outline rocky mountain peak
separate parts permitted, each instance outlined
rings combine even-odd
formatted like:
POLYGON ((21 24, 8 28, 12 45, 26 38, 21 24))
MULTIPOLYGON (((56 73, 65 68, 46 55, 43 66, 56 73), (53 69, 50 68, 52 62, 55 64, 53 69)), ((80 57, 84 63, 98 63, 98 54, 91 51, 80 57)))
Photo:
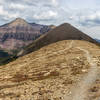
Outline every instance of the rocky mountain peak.
POLYGON ((11 26, 15 26, 13 27, 18 26, 29 26, 29 25, 24 19, 20 18, 16 18, 16 19, 12 21, 9 25, 11 26))
POLYGON ((49 29, 49 26, 37 24, 34 24, 34 25, 28 22, 21 18, 16 18, 16 19, 8 23, 1 26, 0 27, 0 35, 1 33, 0 38, 0 47, 3 49, 11 50, 16 49, 22 48, 24 46, 28 45, 37 38, 41 35, 49 31, 50 27, 49 29), (12 46, 11 44, 12 42, 12 46))

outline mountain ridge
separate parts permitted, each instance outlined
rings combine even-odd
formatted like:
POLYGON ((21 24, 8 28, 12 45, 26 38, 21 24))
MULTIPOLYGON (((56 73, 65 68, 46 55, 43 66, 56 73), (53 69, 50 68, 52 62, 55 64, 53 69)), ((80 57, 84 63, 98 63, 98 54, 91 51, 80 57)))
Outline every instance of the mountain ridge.
POLYGON ((24 53, 23 51, 23 55, 39 49, 42 47, 47 45, 53 43, 64 40, 84 40, 94 43, 98 44, 97 43, 97 42, 89 36, 79 30, 68 23, 63 23, 65 24, 62 24, 59 26, 50 31, 39 38, 33 42, 33 43, 26 47, 24 53))
MULTIPOLYGON (((41 49, 24 56, 17 59, 17 60, 10 63, 4 66, 1 66, 0 71, 0 77, 1 83, 0 81, 0 86, 2 86, 1 92, 2 94, 1 99, 8 100, 14 100, 19 99, 26 100, 30 99, 39 100, 52 100, 50 99, 59 100, 74 100, 74 99, 70 99, 66 98, 67 96, 72 98, 79 94, 84 92, 84 89, 86 90, 85 93, 87 94, 86 96, 86 100, 94 100, 94 98, 97 100, 99 99, 100 89, 100 77, 97 78, 95 82, 91 86, 87 88, 81 89, 81 86, 84 86, 84 84, 78 85, 81 81, 88 73, 92 67, 91 66, 90 62, 87 60, 87 56, 85 52, 90 53, 93 57, 92 61, 98 65, 97 68, 99 68, 100 62, 100 48, 96 45, 92 43, 87 41, 77 40, 64 40, 49 45, 42 48, 41 49), (81 90, 81 91, 78 92, 77 90, 81 90), (74 88, 74 92, 72 91, 74 88), (9 94, 11 95, 6 95, 9 94)), ((100 71, 98 69, 99 73, 100 75, 100 71)), ((91 78, 90 80, 89 84, 91 82, 91 78)))

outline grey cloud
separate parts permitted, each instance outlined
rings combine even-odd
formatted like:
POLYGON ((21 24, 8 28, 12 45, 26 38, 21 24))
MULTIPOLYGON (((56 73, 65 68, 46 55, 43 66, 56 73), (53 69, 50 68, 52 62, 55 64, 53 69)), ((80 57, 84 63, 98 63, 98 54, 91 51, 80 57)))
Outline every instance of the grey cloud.
POLYGON ((8 12, 8 14, 1 16, 0 14, 0 16, 5 22, 5 18, 7 21, 7 18, 11 20, 11 19, 13 20, 14 18, 19 16, 20 17, 24 18, 28 20, 33 20, 33 21, 42 23, 46 23, 46 21, 50 23, 51 21, 51 24, 59 24, 64 22, 68 22, 74 24, 82 25, 83 26, 87 26, 96 25, 100 24, 100 19, 97 17, 95 17, 95 19, 88 18, 90 17, 88 16, 94 14, 94 10, 93 9, 91 14, 91 9, 87 10, 88 9, 82 10, 82 11, 78 9, 79 10, 73 9, 75 8, 71 9, 70 8, 66 6, 67 7, 63 7, 63 5, 61 5, 61 1, 59 0, 39 0, 41 1, 37 0, 3 0, 6 2, 3 2, 3 7, 4 11, 8 12), (52 11, 57 13, 57 15, 51 16, 47 15, 49 11, 52 11), (13 6, 10 4, 16 5, 12 7, 13 6), (22 6, 24 8, 21 8, 21 4, 22 6), (33 16, 37 16, 37 18, 35 17, 33 16), (44 16, 44 18, 40 18, 42 17, 44 16), (15 13, 15 17, 14 15, 15 13))
MULTIPOLYGON (((58 25, 66 22, 70 23, 75 26, 76 26, 81 29, 83 28, 81 27, 89 27, 88 30, 90 27, 99 26, 100 24, 100 9, 89 9, 91 8, 85 9, 81 9, 71 8, 67 6, 69 4, 64 5, 65 1, 66 0, 0 0, 0 23, 1 25, 9 22, 17 17, 21 17, 25 19, 30 22, 33 22, 43 24, 54 24, 58 25)), ((97 6, 100 3, 99 0, 95 0, 99 2, 98 3, 97 6)), ((95 29, 93 28, 91 29, 93 30, 95 29)), ((96 28, 95 28, 96 30, 98 29, 96 28)), ((89 30, 88 32, 90 32, 89 30)), ((84 29, 83 30, 84 32, 84 29)))
MULTIPOLYGON (((81 16, 80 14, 80 20, 79 18, 80 22, 78 22, 82 25, 89 26, 96 26, 100 25, 100 12, 95 13, 95 12, 94 10, 92 14, 85 14, 81 16)), ((89 12, 88 11, 88 13, 89 13, 89 12)))

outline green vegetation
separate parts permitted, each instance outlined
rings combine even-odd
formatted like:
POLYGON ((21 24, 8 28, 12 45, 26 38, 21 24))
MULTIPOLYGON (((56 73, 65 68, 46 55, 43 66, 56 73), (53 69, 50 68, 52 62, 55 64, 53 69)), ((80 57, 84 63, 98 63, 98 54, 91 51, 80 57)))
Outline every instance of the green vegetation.
POLYGON ((7 56, 9 57, 4 57, 0 58, 0 66, 3 65, 7 64, 12 61, 16 60, 18 58, 15 56, 7 56))
POLYGON ((7 64, 8 63, 17 59, 16 55, 14 54, 15 55, 10 55, 6 52, 2 50, 0 50, 0 66, 3 65, 7 64))

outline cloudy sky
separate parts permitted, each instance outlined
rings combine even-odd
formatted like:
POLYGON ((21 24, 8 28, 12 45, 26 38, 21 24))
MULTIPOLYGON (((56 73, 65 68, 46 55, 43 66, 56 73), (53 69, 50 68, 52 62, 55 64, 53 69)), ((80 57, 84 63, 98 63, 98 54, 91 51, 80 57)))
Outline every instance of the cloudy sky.
POLYGON ((24 18, 26 20, 30 22, 34 22, 42 24, 51 24, 58 25, 64 23, 69 23, 73 25, 84 32, 93 37, 96 38, 100 39, 100 0, 0 0, 0 25, 7 23, 13 20, 18 17, 24 18))

